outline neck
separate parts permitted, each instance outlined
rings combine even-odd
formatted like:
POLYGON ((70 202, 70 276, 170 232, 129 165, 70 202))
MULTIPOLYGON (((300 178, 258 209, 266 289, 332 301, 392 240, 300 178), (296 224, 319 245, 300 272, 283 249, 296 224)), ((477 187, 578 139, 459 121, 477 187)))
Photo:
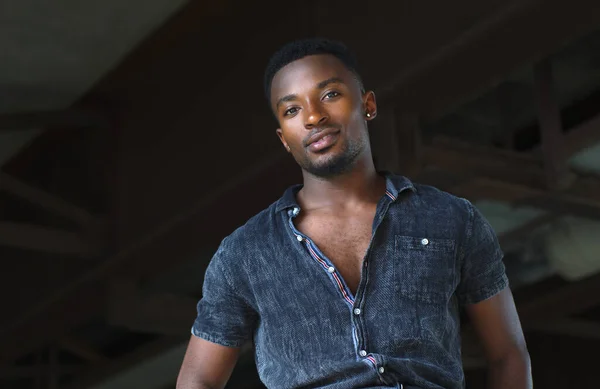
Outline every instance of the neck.
POLYGON ((359 163, 350 171, 344 174, 338 176, 325 178, 315 176, 303 171, 304 186, 297 195, 297 199, 302 207, 307 209, 323 207, 346 207, 368 203, 376 203, 385 192, 385 178, 378 174, 371 159, 367 162, 359 163))

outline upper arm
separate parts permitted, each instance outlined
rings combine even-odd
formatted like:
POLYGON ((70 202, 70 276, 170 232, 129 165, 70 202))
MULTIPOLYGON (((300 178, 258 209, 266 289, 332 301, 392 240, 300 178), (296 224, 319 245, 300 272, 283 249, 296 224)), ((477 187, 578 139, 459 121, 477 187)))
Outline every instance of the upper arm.
POLYGON ((464 239, 461 245, 460 280, 457 290, 457 296, 462 305, 471 305, 488 299, 507 287, 508 282, 503 261, 503 254, 496 235, 491 225, 471 203, 467 202, 469 213, 469 219, 465 227, 464 239))
POLYGON ((508 282, 503 261, 503 254, 496 235, 490 224, 472 204, 468 203, 470 216, 466 229, 461 267, 461 281, 457 290, 459 300, 465 308, 483 345, 488 359, 492 361, 502 359, 509 352, 516 350, 524 350, 525 346, 524 337, 511 291, 508 286, 508 282))
POLYGON ((205 273, 202 297, 197 305, 197 315, 191 330, 192 334, 178 380, 178 389, 212 389, 223 388, 230 376, 240 352, 240 348, 250 342, 257 324, 258 315, 251 302, 253 295, 248 284, 243 267, 235 265, 239 257, 223 242, 210 262, 205 273))
POLYGON ((526 349, 525 341, 518 315, 510 288, 506 288, 492 297, 483 301, 473 304, 467 305, 465 308, 468 315, 478 336, 482 343, 486 356, 489 361, 496 361, 500 360, 515 350, 521 352, 526 349))
POLYGON ((227 383, 239 356, 240 352, 240 348, 235 348, 223 346, 200 338, 192 335, 180 370, 177 382, 177 389, 222 389, 227 383))
POLYGON ((235 262, 240 258, 233 255, 226 246, 222 244, 208 265, 205 275, 203 286, 203 295, 197 305, 197 315, 192 328, 192 334, 209 342, 232 348, 238 348, 243 346, 251 340, 258 321, 258 314, 252 302, 253 294, 245 275, 245 271, 241 265, 235 262))

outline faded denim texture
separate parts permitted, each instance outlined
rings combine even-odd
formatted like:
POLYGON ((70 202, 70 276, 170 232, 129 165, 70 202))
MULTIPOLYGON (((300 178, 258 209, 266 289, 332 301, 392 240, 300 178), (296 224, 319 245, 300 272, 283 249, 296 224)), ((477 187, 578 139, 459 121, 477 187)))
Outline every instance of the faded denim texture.
POLYGON ((331 263, 308 238, 295 229, 293 219, 300 210, 294 196, 301 186, 290 187, 280 199, 223 240, 206 271, 202 298, 198 304, 198 315, 192 329, 194 335, 225 346, 238 347, 249 341, 254 341, 257 367, 261 379, 268 388, 392 388, 455 389, 464 387, 460 348, 459 305, 479 302, 493 296, 508 285, 499 244, 490 225, 470 202, 428 186, 413 184, 406 178, 386 173, 387 193, 379 201, 373 224, 373 237, 364 261, 360 284, 354 297, 331 263))

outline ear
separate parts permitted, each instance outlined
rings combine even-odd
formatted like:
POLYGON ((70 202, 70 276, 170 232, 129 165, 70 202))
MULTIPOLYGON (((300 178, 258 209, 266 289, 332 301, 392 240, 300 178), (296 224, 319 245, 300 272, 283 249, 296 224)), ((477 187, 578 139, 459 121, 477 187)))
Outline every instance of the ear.
POLYGON ((365 114, 365 119, 370 121, 376 117, 377 113, 377 108, 376 99, 375 95, 373 91, 368 91, 363 94, 363 107, 365 114))
POLYGON ((276 133, 278 136, 286 151, 289 152, 290 152, 290 148, 283 136, 283 133, 281 129, 280 128, 276 128, 276 133))

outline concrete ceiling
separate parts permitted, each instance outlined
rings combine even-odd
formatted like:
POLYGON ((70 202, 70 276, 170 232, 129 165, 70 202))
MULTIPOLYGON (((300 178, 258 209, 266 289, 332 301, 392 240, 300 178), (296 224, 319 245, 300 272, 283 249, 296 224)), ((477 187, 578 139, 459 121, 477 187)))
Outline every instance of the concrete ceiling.
MULTIPOLYGON (((112 69, 138 44, 185 4, 187 0, 110 0, 99 2, 64 0, 48 2, 32 0, 8 0, 0 3, 0 114, 54 110, 68 107, 84 94, 103 76, 112 69)), ((39 133, 40 129, 18 130, 0 129, 0 166, 39 133)))

